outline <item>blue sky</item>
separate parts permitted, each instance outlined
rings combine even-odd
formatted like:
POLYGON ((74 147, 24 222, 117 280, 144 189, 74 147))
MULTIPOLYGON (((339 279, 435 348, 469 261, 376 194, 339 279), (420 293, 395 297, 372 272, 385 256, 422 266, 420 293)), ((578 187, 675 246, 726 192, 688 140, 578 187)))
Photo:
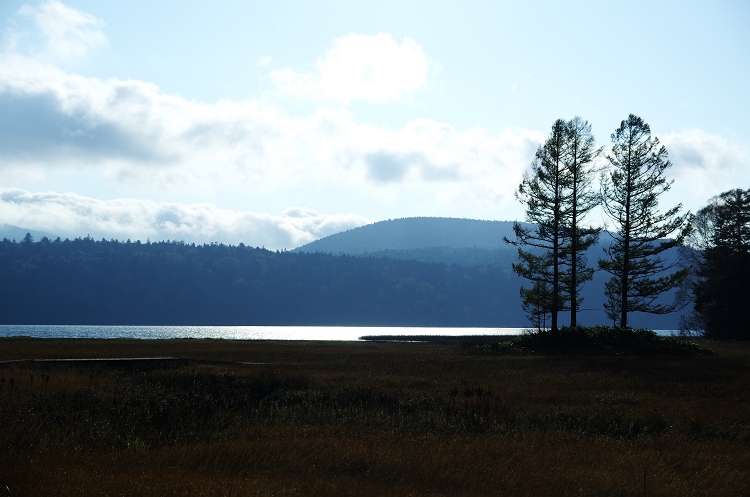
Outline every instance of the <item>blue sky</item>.
POLYGON ((370 221, 418 215, 510 220, 524 216, 512 193, 554 120, 579 115, 590 122, 599 143, 607 147, 612 130, 631 112, 643 117, 669 150, 675 187, 664 199, 665 208, 679 202, 694 212, 711 196, 732 187, 750 187, 750 100, 746 87, 750 74, 750 4, 746 2, 425 2, 148 2, 60 1, 30 2, 7 0, 0 5, 0 222, 71 236, 218 241, 287 248, 370 221))

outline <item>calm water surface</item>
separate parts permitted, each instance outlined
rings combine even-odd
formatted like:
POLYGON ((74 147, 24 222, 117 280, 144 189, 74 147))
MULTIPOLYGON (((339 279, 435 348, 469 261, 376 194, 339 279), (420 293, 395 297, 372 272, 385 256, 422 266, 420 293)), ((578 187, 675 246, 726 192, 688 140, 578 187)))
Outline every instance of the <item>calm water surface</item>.
MULTIPOLYGON (((19 336, 26 336, 38 338, 100 338, 107 339, 122 338, 145 339, 194 338, 206 338, 240 340, 305 340, 328 341, 354 341, 363 336, 393 335, 412 336, 424 335, 451 336, 494 335, 514 335, 523 333, 526 328, 462 328, 408 327, 357 327, 307 326, 145 326, 53 325, 0 325, 0 337, 19 336)), ((670 335, 670 330, 655 330, 661 335, 670 335)))

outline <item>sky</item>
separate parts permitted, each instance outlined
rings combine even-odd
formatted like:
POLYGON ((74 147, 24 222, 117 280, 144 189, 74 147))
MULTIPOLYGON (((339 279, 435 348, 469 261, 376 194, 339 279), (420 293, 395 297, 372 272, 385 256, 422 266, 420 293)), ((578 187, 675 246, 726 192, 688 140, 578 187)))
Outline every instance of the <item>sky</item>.
MULTIPOLYGON (((427 1, 334 2, 324 1, 127 1, 80 0, 31 2, 4 0, 0 4, 0 223, 72 237, 219 242, 287 250, 333 233, 379 220, 417 216, 432 216, 521 221, 525 211, 513 195, 556 118, 589 120, 599 146, 609 147, 611 133, 631 112, 643 118, 670 153, 672 189, 660 199, 664 211, 678 203, 694 213, 712 196, 732 188, 750 188, 750 4, 745 0, 705 2, 427 1)), ((593 213, 591 223, 602 224, 601 214, 593 213)))

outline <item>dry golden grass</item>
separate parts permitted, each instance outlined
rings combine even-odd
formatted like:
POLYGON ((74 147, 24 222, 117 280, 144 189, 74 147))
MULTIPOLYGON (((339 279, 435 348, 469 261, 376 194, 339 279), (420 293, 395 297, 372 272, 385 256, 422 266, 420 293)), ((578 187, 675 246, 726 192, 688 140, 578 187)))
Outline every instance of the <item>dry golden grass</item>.
POLYGON ((180 361, 87 363, 21 362, 0 364, 0 495, 666 495, 750 495, 750 347, 746 344, 709 344, 716 355, 683 357, 597 357, 492 356, 472 354, 459 347, 409 343, 243 342, 207 340, 60 340, 0 339, 0 360, 45 358, 174 356, 180 361))

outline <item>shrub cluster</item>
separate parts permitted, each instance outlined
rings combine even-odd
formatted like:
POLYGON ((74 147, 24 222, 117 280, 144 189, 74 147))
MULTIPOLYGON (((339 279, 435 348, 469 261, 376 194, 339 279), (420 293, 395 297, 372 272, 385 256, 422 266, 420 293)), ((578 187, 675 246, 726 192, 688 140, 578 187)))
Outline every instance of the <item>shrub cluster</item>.
POLYGON ((688 340, 672 337, 664 337, 657 335, 654 331, 645 329, 622 329, 617 327, 596 326, 592 327, 563 327, 556 331, 548 330, 536 330, 509 340, 476 347, 480 350, 504 353, 577 353, 608 354, 663 355, 696 354, 711 354, 711 351, 688 340))

